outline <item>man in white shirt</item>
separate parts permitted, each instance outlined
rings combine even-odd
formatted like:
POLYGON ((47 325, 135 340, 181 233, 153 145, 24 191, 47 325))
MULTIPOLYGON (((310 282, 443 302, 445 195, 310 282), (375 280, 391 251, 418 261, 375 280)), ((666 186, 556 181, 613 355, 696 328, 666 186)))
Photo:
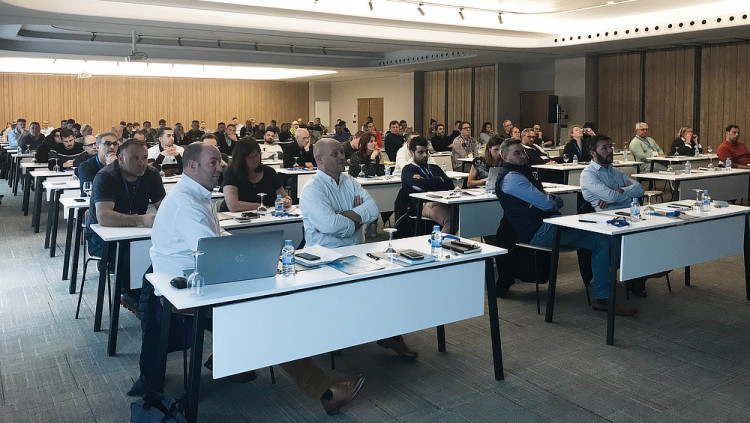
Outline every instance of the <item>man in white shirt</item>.
MULTIPOLYGON (((306 245, 311 246, 319 245, 330 248, 359 244, 364 242, 364 234, 362 228, 378 218, 378 210, 375 201, 354 178, 345 172, 346 159, 341 144, 333 138, 322 138, 313 147, 313 153, 319 169, 306 184, 300 198, 299 206, 303 216, 306 245)), ((418 353, 407 346, 401 335, 376 341, 382 347, 392 349, 400 355, 417 359, 418 353)))
MULTIPOLYGON (((220 153, 217 147, 204 143, 194 143, 185 148, 183 176, 162 203, 153 225, 151 255, 153 271, 178 276, 182 275, 184 270, 194 267, 190 252, 197 250, 199 238, 220 236, 221 231, 217 214, 211 200, 212 189, 216 186, 222 170, 220 153)), ((356 381, 336 382, 316 365, 310 357, 279 364, 306 393, 314 398, 319 398, 328 415, 337 413, 340 408, 355 398, 364 382, 364 376, 360 375, 356 381)), ((159 337, 159 324, 148 306, 159 307, 159 301, 153 294, 153 286, 144 280, 140 308, 142 320, 143 340, 140 360, 141 376, 131 392, 136 395, 142 390, 147 390, 156 378, 156 353, 159 337)))
POLYGON ((276 134, 271 130, 266 130, 264 134, 264 143, 260 145, 262 152, 262 159, 267 160, 273 158, 275 153, 282 154, 282 147, 279 145, 274 143, 276 134))
POLYGON ((171 127, 160 127, 157 134, 159 143, 148 149, 148 160, 150 164, 163 171, 169 176, 173 174, 177 174, 181 173, 183 167, 182 156, 184 148, 174 144, 174 133, 171 127))
POLYGON ((21 137, 26 131, 25 129, 26 125, 26 120, 22 118, 18 118, 16 122, 15 127, 8 135, 8 140, 9 148, 14 148, 18 147, 18 143, 21 137))

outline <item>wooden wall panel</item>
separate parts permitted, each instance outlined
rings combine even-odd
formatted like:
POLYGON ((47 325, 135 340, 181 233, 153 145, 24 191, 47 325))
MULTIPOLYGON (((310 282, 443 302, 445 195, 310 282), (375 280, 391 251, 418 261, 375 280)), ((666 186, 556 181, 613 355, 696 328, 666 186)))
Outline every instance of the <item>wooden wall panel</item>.
POLYGON ((724 140, 724 128, 730 124, 737 124, 741 130, 746 130, 750 124, 750 109, 747 105, 747 100, 750 95, 750 77, 747 72, 750 67, 750 43, 703 47, 702 52, 701 77, 701 139, 705 149, 706 143, 710 143, 715 148, 724 140))
POLYGON ((447 105, 448 115, 448 122, 446 122, 447 129, 446 132, 452 131, 454 121, 459 120, 471 121, 471 82, 472 68, 462 68, 460 69, 452 69, 448 71, 448 101, 447 105))
POLYGON ((75 76, 61 75, 37 75, 0 73, 0 85, 8 95, 0 99, 0 117, 5 122, 22 116, 29 120, 49 120, 51 125, 58 126, 61 119, 74 118, 78 122, 91 124, 96 132, 109 129, 121 120, 142 122, 149 119, 155 127, 160 118, 165 118, 170 126, 179 121, 188 129, 192 119, 205 120, 209 128, 215 128, 219 121, 227 122, 236 115, 242 123, 252 117, 267 123, 273 118, 280 122, 288 122, 299 117, 308 120, 308 101, 309 91, 307 82, 226 80, 212 79, 152 78, 95 76, 87 79, 79 79, 75 76))
MULTIPOLYGON (((447 124, 444 122, 445 110, 445 70, 424 72, 424 113, 423 117, 424 127, 421 131, 422 134, 428 134, 429 128, 429 123, 430 119, 434 119, 439 123, 447 124)), ((446 125, 447 132, 453 125, 446 125)))
POLYGON ((475 98, 473 122, 474 127, 472 133, 477 137, 483 123, 487 121, 493 124, 493 129, 497 130, 497 122, 494 122, 495 110, 495 66, 475 67, 475 98))
POLYGON ((649 125, 649 134, 662 148, 668 155, 671 143, 682 126, 693 126, 694 80, 694 52, 692 48, 685 49, 649 52, 646 54, 645 71, 645 120, 649 125))
MULTIPOLYGON (((599 132, 609 135, 618 147, 628 143, 634 136, 634 125, 639 121, 640 98, 640 55, 636 53, 630 53, 599 57, 599 91, 598 106, 599 120, 598 125, 599 132)), ((567 139, 567 133, 561 134, 561 138, 567 139)))

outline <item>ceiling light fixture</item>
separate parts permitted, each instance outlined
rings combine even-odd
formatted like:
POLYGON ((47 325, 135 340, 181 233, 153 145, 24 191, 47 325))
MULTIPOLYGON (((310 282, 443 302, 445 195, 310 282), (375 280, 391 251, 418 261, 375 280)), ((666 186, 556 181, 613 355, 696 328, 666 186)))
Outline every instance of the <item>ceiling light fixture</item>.
POLYGON ((463 12, 464 8, 462 6, 459 11, 459 15, 461 18, 461 20, 465 20, 465 18, 463 14, 463 12))
POLYGON ((425 12, 423 11, 422 6, 425 4, 421 3, 420 3, 417 9, 422 16, 425 16, 425 12))
POLYGON ((370 11, 373 11, 374 10, 372 1, 371 0, 367 3, 369 4, 370 11))
POLYGON ((502 12, 498 12, 498 18, 499 24, 503 25, 502 12))

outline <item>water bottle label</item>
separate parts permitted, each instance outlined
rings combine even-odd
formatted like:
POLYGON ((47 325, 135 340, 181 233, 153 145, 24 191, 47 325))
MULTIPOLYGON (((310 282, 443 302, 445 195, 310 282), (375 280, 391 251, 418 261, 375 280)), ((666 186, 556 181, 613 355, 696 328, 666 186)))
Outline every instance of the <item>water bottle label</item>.
POLYGON ((295 260, 294 255, 284 255, 282 259, 282 263, 284 266, 291 265, 293 266, 295 264, 295 260))

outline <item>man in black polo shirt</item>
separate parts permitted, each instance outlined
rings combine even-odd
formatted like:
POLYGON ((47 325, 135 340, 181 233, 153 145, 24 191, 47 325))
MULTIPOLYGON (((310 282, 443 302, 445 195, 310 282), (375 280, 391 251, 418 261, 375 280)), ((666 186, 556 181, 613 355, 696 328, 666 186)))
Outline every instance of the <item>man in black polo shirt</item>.
POLYGON ((193 120, 191 123, 191 130, 187 132, 183 141, 183 145, 188 145, 194 142, 199 141, 204 134, 204 131, 200 130, 200 122, 197 120, 193 120))
POLYGON ((310 135, 307 129, 301 128, 296 131, 295 137, 297 142, 291 142, 283 147, 283 166, 286 168, 290 168, 294 166, 295 160, 300 167, 305 167, 309 169, 312 169, 317 166, 314 156, 313 157, 312 145, 310 141, 310 135))
POLYGON ((151 227, 155 217, 155 213, 147 213, 149 204, 154 204, 156 209, 166 194, 161 178, 157 170, 152 167, 148 166, 148 150, 145 143, 131 139, 122 144, 118 153, 117 160, 101 169, 94 178, 91 198, 89 219, 87 223, 86 234, 89 250, 92 255, 100 255, 103 242, 91 229, 91 225, 99 223, 103 226, 114 226, 151 227))

